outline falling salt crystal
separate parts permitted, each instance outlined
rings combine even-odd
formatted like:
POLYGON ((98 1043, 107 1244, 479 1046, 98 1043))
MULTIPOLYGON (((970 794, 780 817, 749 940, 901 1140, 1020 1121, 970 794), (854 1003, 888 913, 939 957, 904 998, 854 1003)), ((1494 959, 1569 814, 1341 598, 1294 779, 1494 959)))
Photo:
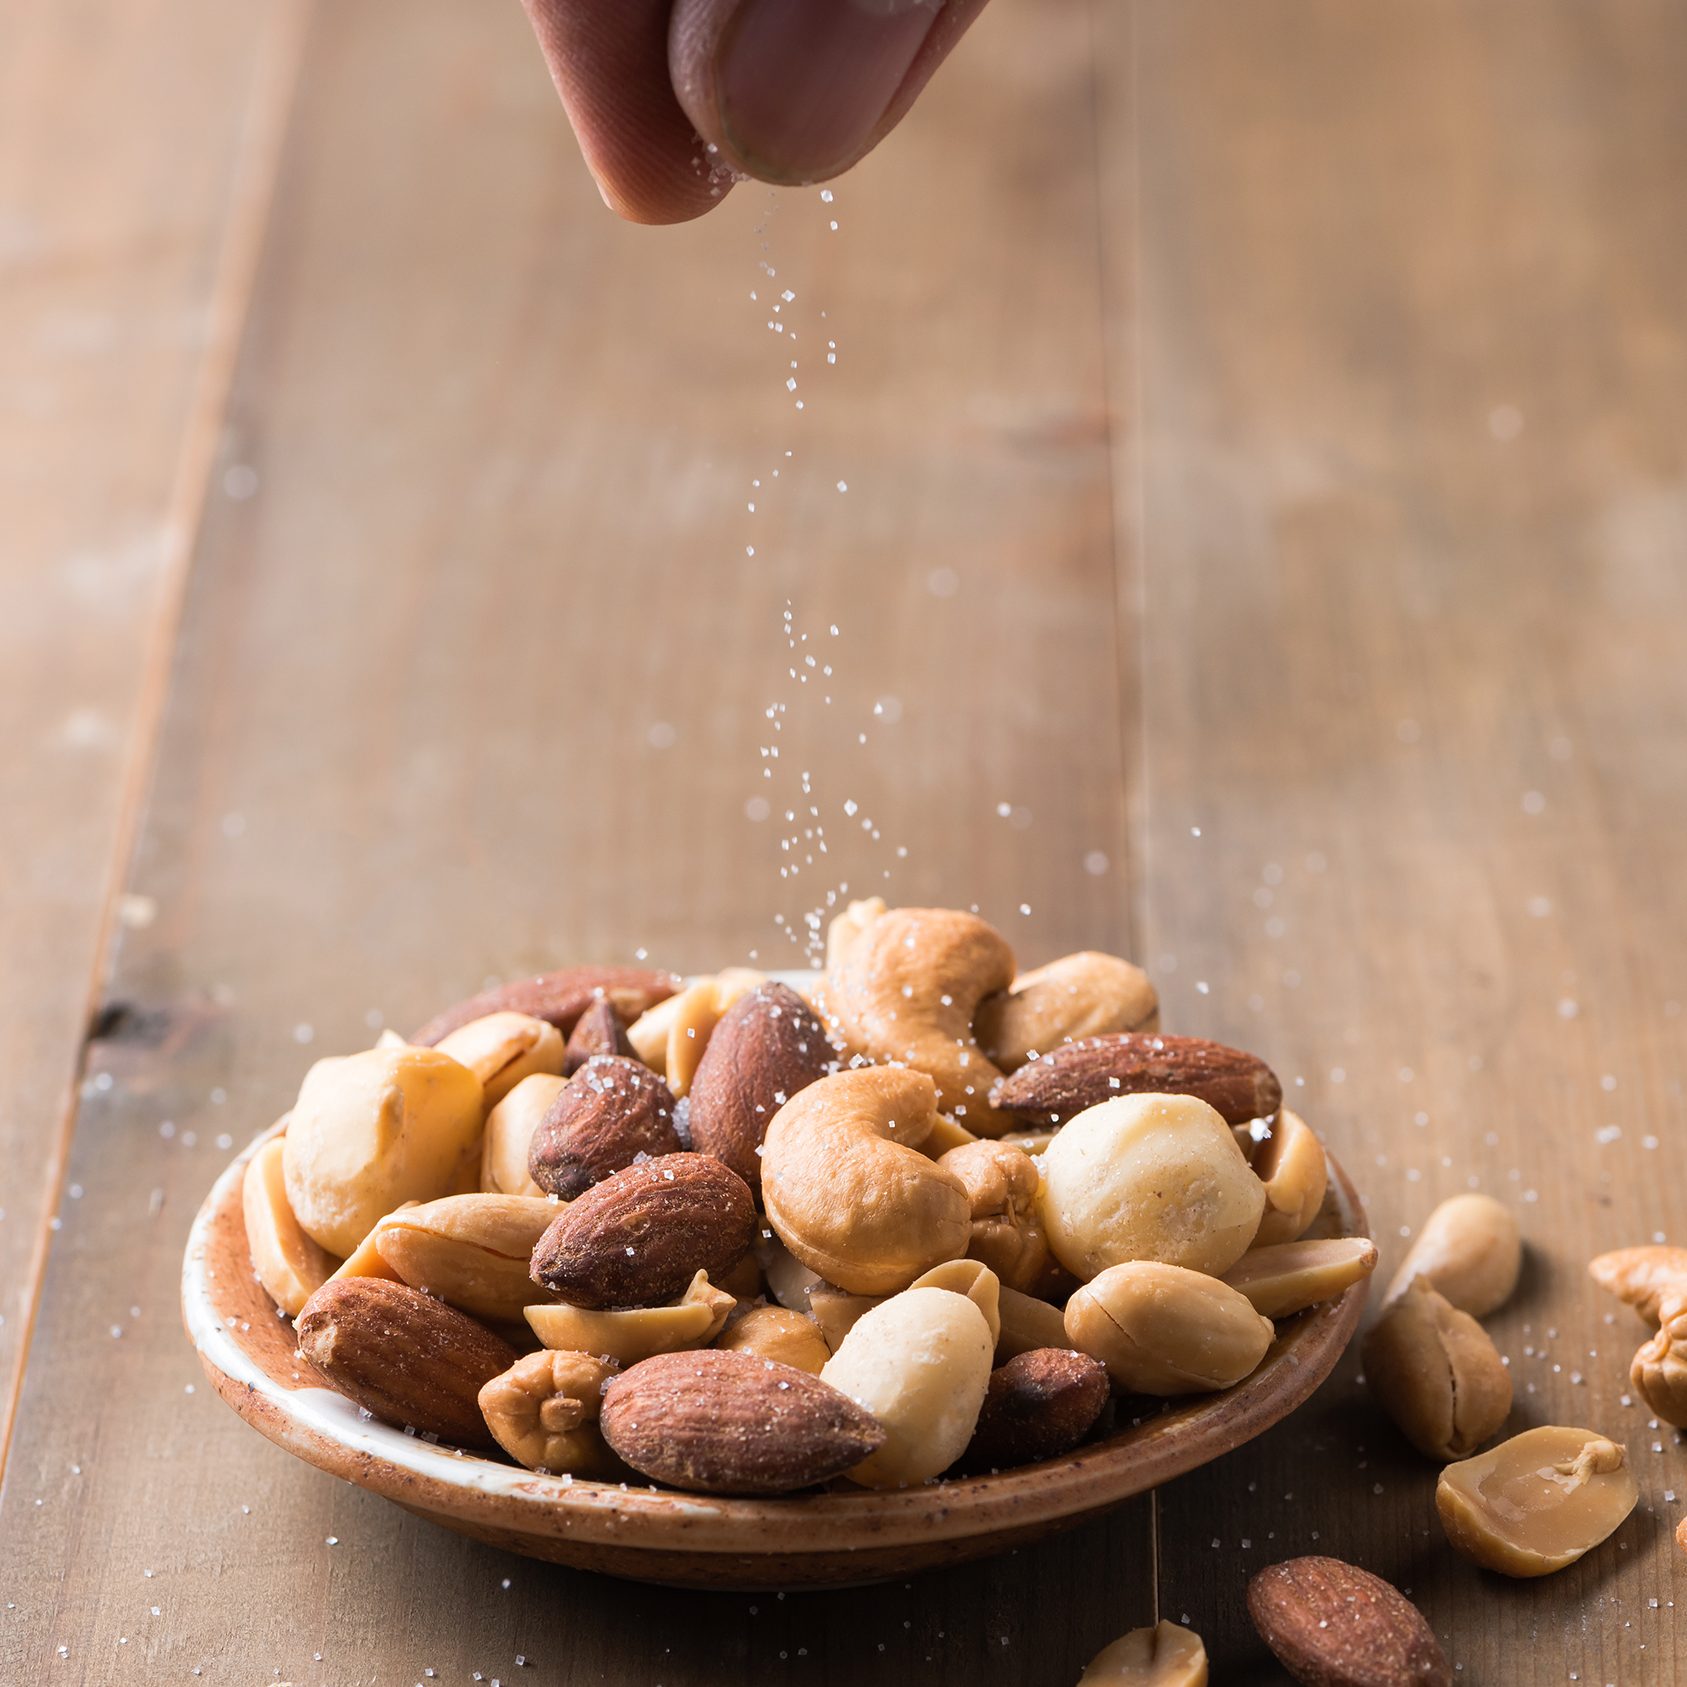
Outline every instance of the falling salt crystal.
POLYGON ((848 489, 847 483, 841 479, 835 484, 839 493, 845 493, 848 489))
POLYGON ((788 390, 795 391, 797 386, 796 377, 787 377, 786 384, 788 390))
POLYGON ((832 203, 834 199, 834 192, 829 188, 822 188, 820 191, 820 197, 823 203, 832 203))
POLYGON ((1096 850, 1086 853, 1083 863, 1086 872, 1092 876, 1103 876, 1108 872, 1110 863, 1107 855, 1103 851, 1096 850))
POLYGON ((1543 812, 1546 806, 1546 799, 1542 793, 1532 789, 1524 794, 1522 800, 1522 808, 1524 813, 1533 816, 1538 815, 1543 812))

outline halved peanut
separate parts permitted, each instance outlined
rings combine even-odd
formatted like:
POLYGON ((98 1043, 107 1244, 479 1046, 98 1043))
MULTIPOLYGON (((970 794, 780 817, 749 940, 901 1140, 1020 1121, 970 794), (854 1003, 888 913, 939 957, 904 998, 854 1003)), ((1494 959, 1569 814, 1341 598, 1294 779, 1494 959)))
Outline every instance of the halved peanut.
POLYGON ((499 1011, 464 1024, 443 1037, 435 1046, 475 1073, 483 1085, 485 1107, 490 1110, 524 1079, 533 1074, 560 1075, 565 1045, 560 1031, 546 1021, 519 1012, 499 1011))
POLYGON ((1153 1626, 1136 1629, 1110 1644, 1087 1665, 1077 1687, 1207 1687, 1209 1676, 1208 1658, 1201 1638, 1191 1630, 1164 1620, 1153 1626))
POLYGON ((960 1294, 971 1300, 984 1316, 990 1331, 992 1349, 999 1340, 1001 1331, 999 1304, 1001 1284, 995 1272, 979 1260, 966 1258, 945 1262, 925 1272, 911 1284, 910 1288, 937 1288, 960 1294))
POLYGON ((1255 1247, 1278 1245, 1296 1240, 1307 1230, 1320 1209, 1327 1189, 1327 1163, 1321 1141, 1300 1116, 1286 1107, 1280 1109, 1269 1136, 1257 1145, 1251 1161, 1254 1171, 1265 1187, 1266 1205, 1254 1243, 1255 1247))
POLYGON ((255 1273, 267 1293, 289 1317, 296 1317, 312 1293, 334 1273, 335 1259, 303 1231, 287 1201, 282 1165, 283 1139, 277 1136, 264 1144, 248 1163, 242 1185, 242 1202, 248 1245, 255 1273))
POLYGON ((472 1315, 496 1322, 517 1322, 536 1294, 529 1272, 533 1248, 563 1206, 550 1198, 492 1194, 470 1194, 443 1198, 389 1215, 377 1227, 372 1241, 381 1259, 410 1287, 421 1289, 472 1315))
POLYGON ((854 1325, 866 1312, 883 1303, 887 1297, 854 1295, 825 1285, 816 1289, 809 1298, 808 1312, 831 1352, 835 1352, 854 1325))
POLYGON ((1303 1240, 1251 1249, 1222 1279, 1245 1294, 1257 1312, 1269 1318, 1278 1319, 1334 1298, 1373 1272, 1378 1256, 1376 1245, 1366 1237, 1303 1240))
POLYGON ((1387 1300, 1400 1296, 1415 1277, 1425 1279, 1455 1307, 1479 1319, 1498 1309, 1513 1292, 1521 1269, 1522 1245, 1518 1223, 1511 1210, 1489 1195, 1468 1193, 1443 1201, 1429 1216, 1390 1285, 1387 1300))
POLYGON ((535 1131, 567 1081, 558 1075, 536 1073, 523 1078, 493 1107, 487 1117, 480 1164, 480 1187, 483 1192, 539 1197, 545 1193, 529 1173, 529 1149, 535 1131))
POLYGON ((626 1035, 641 1060, 664 1077, 675 1099, 686 1096, 711 1034, 722 1015, 738 998, 765 981, 765 974, 746 968, 729 968, 714 976, 699 979, 677 994, 655 1005, 629 1027, 626 1035))
POLYGON ((998 1297, 999 1332, 996 1349, 997 1362, 1001 1363, 1022 1353, 1043 1348, 1067 1348, 1073 1345, 1067 1334, 1061 1309, 1045 1301, 1001 1285, 998 1297))
POLYGON ((564 1304, 526 1306, 523 1316, 545 1347, 587 1353, 629 1365, 658 1354, 705 1346, 719 1334, 735 1304, 732 1297, 710 1284, 706 1273, 700 1270, 679 1300, 662 1306, 624 1309, 592 1310, 564 1304))
MULTIPOLYGON (((382 1279, 395 1282, 401 1281, 397 1273, 380 1254, 377 1241, 381 1228, 394 1214, 383 1215, 333 1273, 331 1280, 365 1277, 382 1279)), ((395 1213, 408 1211, 422 1203, 408 1200, 395 1209, 395 1213)))

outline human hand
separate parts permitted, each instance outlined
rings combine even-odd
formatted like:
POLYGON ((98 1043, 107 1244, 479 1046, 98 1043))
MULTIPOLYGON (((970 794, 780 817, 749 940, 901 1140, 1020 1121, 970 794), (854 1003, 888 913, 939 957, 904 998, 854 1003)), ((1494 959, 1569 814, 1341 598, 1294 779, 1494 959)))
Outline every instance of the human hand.
POLYGON ((609 208, 637 223, 668 223, 694 219, 720 202, 737 174, 782 184, 830 179, 857 162, 898 123, 986 0, 523 0, 589 168, 609 208))

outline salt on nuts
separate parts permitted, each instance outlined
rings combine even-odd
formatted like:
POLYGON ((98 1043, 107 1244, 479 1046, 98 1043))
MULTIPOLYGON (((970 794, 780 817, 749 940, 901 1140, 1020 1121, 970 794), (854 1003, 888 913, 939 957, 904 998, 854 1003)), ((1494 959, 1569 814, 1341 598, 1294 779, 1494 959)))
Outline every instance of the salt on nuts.
POLYGON ((627 1038, 642 1061, 663 1076, 676 1099, 685 1097, 715 1026, 739 997, 767 981, 762 973, 746 968, 728 968, 715 975, 700 979, 648 1010, 627 1029, 627 1038))
POLYGON ((762 1197, 769 1223, 791 1253, 830 1283, 852 1294, 879 1295, 896 1292, 932 1265, 964 1255, 970 1235, 970 1206, 960 1180, 918 1151, 936 1119, 937 1089, 926 1073, 895 1067, 872 1067, 841 1072, 812 1083, 782 1107, 769 1126, 762 1155, 762 1197))
POLYGON ((448 1033, 434 1046, 470 1069, 483 1084, 483 1106, 489 1109, 498 1103, 523 1079, 534 1074, 560 1075, 565 1047, 561 1033, 546 1021, 514 1011, 500 1011, 469 1022, 448 1033))
POLYGON ((852 940, 826 975, 826 1002, 847 1047, 863 1050, 875 1060, 898 1062, 930 1075, 936 1081, 941 1109, 974 1134, 995 1137, 1014 1127, 1014 1120, 990 1106, 987 1095, 1002 1074, 977 1045, 973 1032, 974 1015, 982 998, 1010 986, 1015 972, 1012 950, 998 933, 978 916, 953 910, 903 908, 884 912, 852 940))
POLYGON ((1278 1319, 1333 1299, 1373 1273, 1378 1257, 1376 1245, 1366 1237, 1342 1237, 1296 1241, 1251 1249, 1224 1276, 1224 1281, 1244 1294, 1257 1311, 1269 1318, 1278 1319))
POLYGON ((1140 968, 1121 958, 1099 952, 1085 951, 1068 955, 1017 977, 1009 990, 989 997, 980 1002, 974 1024, 977 1039, 991 1061, 1004 1072, 1011 1072, 1033 1056, 1079 1038, 1126 1031, 1150 1031, 1158 1028, 1159 1004, 1155 988, 1140 968))
POLYGON ((1481 1325, 1419 1277, 1388 1305, 1363 1342, 1362 1351, 1366 1382, 1373 1397, 1414 1447, 1429 1457, 1447 1460, 1466 1456, 1500 1430, 1510 1412, 1513 1388, 1509 1370, 1481 1325))
POLYGON ((733 1297, 709 1283, 706 1272, 698 1271, 685 1293, 672 1303, 648 1307, 590 1310, 566 1304, 525 1306, 523 1315, 536 1336, 548 1348, 589 1353, 628 1365, 657 1354, 707 1346, 721 1331, 735 1304, 733 1297))
POLYGON ((1387 1300, 1396 1298, 1414 1278, 1424 1278, 1456 1307, 1476 1318, 1488 1316, 1507 1300, 1515 1288, 1521 1268, 1522 1246, 1517 1219, 1507 1207, 1489 1195, 1466 1193, 1442 1202, 1426 1221, 1390 1285, 1387 1300))
POLYGON ((535 1073, 519 1081, 487 1114, 481 1157, 480 1186, 482 1192, 532 1196, 545 1194, 531 1176, 528 1167, 530 1145, 536 1130, 566 1083, 564 1077, 535 1073))
POLYGON ((752 1306, 729 1322, 714 1343, 717 1349, 749 1352, 773 1362, 818 1375, 830 1356, 830 1350, 814 1320, 780 1305, 752 1306))
POLYGON ((1126 1392, 1168 1396, 1224 1390, 1243 1380, 1260 1365, 1274 1337, 1271 1322, 1258 1314, 1239 1291, 1212 1277, 1179 1266, 1141 1260, 1111 1266, 1074 1294, 1065 1308, 1064 1323, 1069 1344, 1102 1361, 1116 1386, 1126 1392))
POLYGON ((296 1317, 310 1297, 334 1272, 336 1259, 303 1232, 287 1200, 282 1167, 283 1139, 274 1137, 262 1145, 248 1163, 242 1182, 242 1206, 248 1246, 257 1280, 287 1316, 296 1317))
POLYGON ((1003 1362, 1025 1352, 1052 1347, 1057 1348, 1070 1346, 1061 1309, 1044 1300, 1019 1292, 1004 1284, 999 1288, 998 1305, 1000 1328, 996 1351, 998 1361, 1003 1362))
POLYGON ((847 1473, 854 1482, 877 1489, 913 1485, 934 1479, 956 1461, 971 1438, 990 1379, 993 1346, 985 1317, 968 1298, 942 1289, 907 1289, 864 1314, 822 1370, 821 1377, 874 1416, 887 1432, 883 1446, 847 1473))
POLYGON ((1663 1300, 1687 1295, 1687 1248, 1662 1245, 1646 1245, 1615 1250, 1596 1257, 1590 1264, 1589 1273, 1600 1287, 1632 1307, 1647 1321, 1655 1325, 1660 1321, 1663 1300))
POLYGON ((945 1262, 924 1273, 911 1284, 910 1288, 936 1288, 963 1295, 974 1303, 984 1316, 989 1329, 993 1351, 1000 1335, 999 1299, 1001 1286, 997 1275, 979 1260, 968 1258, 945 1262))
POLYGON ((618 1366, 585 1353, 545 1350, 528 1354, 482 1386, 477 1401, 494 1439, 517 1463, 539 1472, 597 1478, 609 1478, 624 1470, 606 1446, 597 1427, 605 1383, 616 1374, 618 1366))
POLYGON ((1191 1630, 1165 1620, 1152 1626, 1133 1630, 1104 1648, 1086 1667, 1077 1687, 1207 1687, 1209 1672, 1207 1653, 1200 1637, 1191 1630))
POLYGON ((1687 1428, 1687 1293, 1662 1305, 1658 1332, 1638 1349, 1631 1364, 1631 1383, 1657 1417, 1677 1428, 1687 1428))
POLYGON ((1435 1505, 1451 1545, 1482 1567, 1515 1577, 1538 1577, 1566 1567, 1606 1540, 1632 1512, 1639 1492, 1623 1446, 1589 1430, 1563 1426, 1543 1426, 1526 1431, 1479 1455, 1448 1466, 1438 1480, 1435 1505))
POLYGON ((1279 1111, 1269 1136, 1257 1145, 1251 1160, 1253 1171, 1265 1188, 1265 1208, 1253 1245, 1261 1247, 1293 1242, 1305 1233, 1323 1204, 1327 1188, 1327 1164, 1322 1142, 1299 1115, 1284 1106, 1279 1111))
POLYGON ((529 1271, 533 1248, 558 1213, 558 1204, 548 1198, 489 1194, 449 1196, 395 1212, 380 1222, 372 1236, 375 1249, 401 1282, 433 1295, 474 1316, 495 1322, 518 1323, 535 1294, 529 1271))
POLYGON ((1005 1284, 1028 1292, 1040 1281, 1051 1257, 1039 1207, 1040 1179, 1037 1167, 1025 1152, 997 1141, 980 1140, 950 1150, 940 1157, 937 1164, 957 1177, 967 1192, 971 1216, 968 1255, 990 1267, 1005 1284))
POLYGON ((593 1057, 565 1081, 529 1138, 527 1173, 542 1191, 571 1200, 643 1157, 676 1154, 685 1147, 674 1126, 675 1099, 663 1080, 634 1058, 602 1055, 593 1057))
POLYGON ((1125 1095, 1082 1112, 1063 1127, 1042 1158, 1044 1227, 1057 1260, 1082 1280, 1129 1260, 1153 1260, 1219 1275, 1230 1268, 1253 1242, 1265 1204, 1264 1188, 1244 1159, 1222 1117, 1206 1103, 1188 1095, 1125 1095))
POLYGON ((406 1200, 430 1200, 447 1192, 465 1156, 477 1151, 482 1125, 482 1087, 478 1078, 458 1061, 436 1049, 408 1046, 321 1060, 307 1072, 284 1139, 283 1167, 288 1200, 304 1231, 336 1257, 348 1255, 382 1217, 406 1200))

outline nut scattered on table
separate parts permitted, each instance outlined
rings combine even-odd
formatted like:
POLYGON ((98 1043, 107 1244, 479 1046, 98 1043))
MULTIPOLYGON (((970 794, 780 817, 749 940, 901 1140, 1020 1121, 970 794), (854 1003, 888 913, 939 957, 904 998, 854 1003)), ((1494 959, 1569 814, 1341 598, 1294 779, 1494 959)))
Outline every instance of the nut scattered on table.
POLYGON ((1654 1326, 1660 1322, 1663 1300, 1687 1296, 1687 1248, 1657 1244, 1618 1249, 1598 1256, 1590 1263, 1589 1272, 1599 1286, 1634 1308, 1641 1317, 1654 1326))
POLYGON ((1687 1428, 1687 1291, 1680 1296, 1663 1303, 1660 1308, 1660 1327, 1653 1337, 1638 1349, 1631 1364, 1631 1383, 1657 1418, 1677 1428, 1687 1428))
POLYGON ((1445 1468, 1436 1489, 1436 1506, 1446 1535, 1456 1549, 1483 1567, 1514 1577, 1539 1577, 1567 1567, 1604 1541, 1625 1521, 1637 1502, 1638 1488, 1623 1445, 1589 1430, 1564 1426, 1542 1426, 1522 1433, 1485 1452, 1445 1468))
POLYGON ((1521 1268, 1522 1240, 1515 1215, 1502 1203, 1486 1194, 1466 1193, 1443 1201, 1429 1216, 1390 1285, 1386 1299, 1393 1300, 1415 1279, 1424 1279, 1458 1309, 1480 1319, 1500 1308, 1514 1291, 1521 1268))
POLYGON ((1153 1626, 1135 1629, 1107 1646, 1089 1662, 1077 1687, 1208 1687, 1209 1671, 1207 1654, 1201 1638, 1191 1630, 1163 1619, 1153 1626))

